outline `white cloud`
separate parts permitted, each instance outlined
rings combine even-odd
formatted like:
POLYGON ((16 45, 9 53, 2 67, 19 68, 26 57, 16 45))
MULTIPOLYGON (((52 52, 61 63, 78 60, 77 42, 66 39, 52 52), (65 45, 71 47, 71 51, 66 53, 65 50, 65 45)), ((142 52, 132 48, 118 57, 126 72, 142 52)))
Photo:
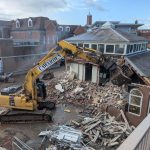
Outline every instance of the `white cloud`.
POLYGON ((95 9, 96 9, 100 11, 106 10, 101 6, 100 1, 101 0, 75 0, 77 1, 69 0, 1 0, 0 3, 0 19, 13 19, 25 17, 33 16, 45 16, 50 15, 55 12, 70 11, 68 10, 72 11, 74 9, 90 9, 88 10, 95 9))
POLYGON ((23 17, 30 16, 34 16, 43 15, 48 13, 52 13, 56 11, 64 11, 69 9, 69 5, 66 0, 32 0, 1 0, 0 5, 0 16, 1 20, 3 18, 9 19, 23 17))

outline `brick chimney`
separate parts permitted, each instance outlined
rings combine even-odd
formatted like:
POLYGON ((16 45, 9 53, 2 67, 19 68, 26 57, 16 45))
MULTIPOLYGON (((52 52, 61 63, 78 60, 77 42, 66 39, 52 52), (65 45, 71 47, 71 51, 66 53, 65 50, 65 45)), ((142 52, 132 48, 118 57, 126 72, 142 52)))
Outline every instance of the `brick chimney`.
POLYGON ((92 25, 92 16, 89 11, 89 14, 87 16, 87 24, 85 25, 90 26, 92 25))

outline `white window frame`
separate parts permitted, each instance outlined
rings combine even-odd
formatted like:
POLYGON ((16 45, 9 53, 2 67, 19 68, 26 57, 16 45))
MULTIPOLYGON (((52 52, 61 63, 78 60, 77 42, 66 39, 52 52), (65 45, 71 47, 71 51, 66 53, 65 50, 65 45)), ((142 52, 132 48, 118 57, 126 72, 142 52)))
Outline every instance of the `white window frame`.
POLYGON ((57 27, 59 28, 59 31, 63 31, 63 27, 61 26, 57 27))
POLYGON ((20 28, 20 21, 18 20, 16 20, 16 28, 20 28))
MULTIPOLYGON (((129 43, 126 45, 133 45, 133 50, 134 48, 134 44, 138 45, 139 43, 141 45, 139 50, 139 47, 140 46, 135 46, 138 47, 138 49, 135 50, 137 51, 133 51, 125 54, 128 54, 126 55, 130 54, 134 54, 139 52, 144 51, 146 50, 146 46, 147 42, 140 42, 138 43, 129 43), (141 48, 145 47, 144 48, 144 49, 141 48), (143 47, 143 45, 144 45, 144 46, 143 47)), ((127 50, 126 51, 127 53, 127 50)))
POLYGON ((84 48, 86 44, 88 44, 89 46, 89 47, 85 47, 87 48, 91 48, 90 47, 90 44, 91 43, 83 43, 84 48))
POLYGON ((108 44, 110 43, 106 44, 105 49, 105 54, 115 54, 115 44, 110 44, 112 43, 108 44), (106 52, 106 49, 107 45, 113 45, 114 47, 114 49, 112 53, 108 52, 106 52))
POLYGON ((70 32, 70 27, 68 26, 64 29, 66 29, 66 32, 70 32))
POLYGON ((129 100, 128 111, 129 113, 134 115, 137 116, 141 116, 141 112, 143 99, 143 93, 138 89, 135 88, 131 90, 129 94, 129 100), (131 96, 133 96, 141 98, 140 105, 140 106, 139 105, 131 104, 130 105, 131 102, 131 96), (133 106, 140 107, 140 112, 139 114, 134 113, 129 111, 129 106, 132 105, 133 106), (141 96, 135 95, 130 93, 134 90, 138 90, 141 94, 141 96))
POLYGON ((31 18, 29 18, 28 21, 28 27, 33 27, 33 22, 31 18), (31 22, 31 26, 30 24, 31 22))
POLYGON ((104 45, 104 50, 103 54, 105 54, 105 50, 106 48, 105 43, 98 43, 97 46, 97 51, 100 52, 99 49, 99 45, 104 45))
POLYGON ((91 44, 88 46, 92 49, 92 44, 97 45, 97 49, 95 51, 99 50, 98 49, 98 43, 89 43, 91 44), (91 46, 91 47, 90 47, 90 46, 91 46))
POLYGON ((116 44, 115 45, 114 50, 114 54, 115 54, 119 55, 117 54, 124 55, 125 53, 126 48, 125 50, 126 47, 126 44, 120 43, 116 44), (116 45, 120 45, 118 46, 123 45, 124 45, 124 52, 122 53, 116 53, 115 48, 116 50, 116 45))

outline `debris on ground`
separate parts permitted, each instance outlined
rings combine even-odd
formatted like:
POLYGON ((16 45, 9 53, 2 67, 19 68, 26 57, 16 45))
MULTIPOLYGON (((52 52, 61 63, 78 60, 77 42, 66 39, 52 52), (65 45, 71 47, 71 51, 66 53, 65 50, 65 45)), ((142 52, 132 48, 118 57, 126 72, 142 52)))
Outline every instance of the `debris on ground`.
POLYGON ((72 120, 70 122, 69 126, 62 125, 62 126, 55 127, 54 129, 47 131, 43 131, 38 135, 41 136, 47 136, 50 142, 49 144, 54 146, 56 148, 66 148, 66 150, 70 148, 74 149, 87 150, 98 149, 105 150, 109 148, 112 149, 116 149, 131 133, 135 128, 135 127, 129 125, 125 116, 122 110, 121 109, 120 113, 124 121, 125 122, 117 121, 115 117, 111 116, 107 113, 99 113, 94 117, 88 117, 84 118, 80 121, 72 120))
POLYGON ((44 131, 43 133, 43 131, 38 135, 40 136, 45 134, 45 136, 47 136, 51 142, 51 143, 56 145, 62 148, 75 148, 73 149, 77 148, 81 148, 82 147, 81 142, 82 136, 82 132, 79 130, 77 130, 73 128, 63 125, 64 126, 59 126, 50 131, 44 131))
POLYGON ((90 118, 86 118, 81 122, 80 129, 82 129, 84 142, 86 144, 90 142, 90 141, 99 145, 99 148, 117 148, 131 133, 134 129, 134 127, 129 125, 127 122, 120 122, 116 121, 115 117, 110 116, 108 113, 103 113, 96 116, 97 117, 90 118))
POLYGON ((47 71, 47 73, 46 71, 42 77, 43 80, 49 80, 53 78, 54 78, 54 76, 53 72, 49 71, 47 71))
POLYGON ((0 75, 0 82, 14 82, 14 79, 12 77, 13 73, 9 73, 9 74, 0 75))
POLYGON ((45 84, 47 84, 47 87, 48 99, 52 99, 56 101, 58 103, 70 103, 80 105, 95 104, 99 106, 103 104, 107 104, 107 106, 111 106, 112 105, 118 108, 120 108, 124 107, 127 102, 127 100, 126 100, 128 95, 123 88, 116 86, 109 82, 104 86, 99 86, 98 84, 85 81, 80 81, 76 79, 72 80, 68 79, 68 76, 62 79, 58 80, 59 79, 53 79, 45 84))
POLYGON ((56 86, 55 84, 55 89, 59 90, 60 92, 64 92, 64 90, 61 85, 62 84, 57 84, 56 86))
POLYGON ((0 91, 2 95, 7 95, 15 93, 22 89, 22 86, 20 85, 13 85, 15 86, 11 86, 6 88, 1 89, 1 91, 0 91))

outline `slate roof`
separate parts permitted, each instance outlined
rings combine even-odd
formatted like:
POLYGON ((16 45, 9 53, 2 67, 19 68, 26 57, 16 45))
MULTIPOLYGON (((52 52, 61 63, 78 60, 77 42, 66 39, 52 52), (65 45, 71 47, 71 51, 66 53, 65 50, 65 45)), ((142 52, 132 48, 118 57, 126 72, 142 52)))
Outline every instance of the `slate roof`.
POLYGON ((128 33, 124 31, 122 31, 118 29, 109 28, 105 29, 99 28, 97 30, 91 31, 81 34, 77 36, 71 37, 67 39, 66 40, 66 41, 71 42, 90 42, 99 43, 97 42, 102 43, 115 43, 122 42, 120 43, 127 42, 132 42, 147 41, 144 37, 138 36, 137 35, 128 33))
POLYGON ((29 29, 27 30, 32 29, 30 30, 37 29, 41 29, 39 30, 43 29, 44 31, 45 27, 45 23, 49 21, 50 22, 54 24, 56 24, 56 21, 52 20, 48 20, 50 19, 46 17, 31 17, 27 18, 19 19, 17 19, 20 23, 20 28, 16 28, 16 20, 14 21, 12 21, 12 30, 18 30, 16 31, 20 30, 24 30, 29 29), (28 23, 29 18, 32 18, 31 19, 33 23, 33 26, 29 28, 28 27, 28 23))
POLYGON ((139 53, 135 55, 126 56, 125 58, 126 62, 130 64, 134 69, 136 72, 140 74, 140 76, 147 77, 149 78, 150 76, 150 51, 145 51, 147 52, 144 52, 140 54, 139 53))

